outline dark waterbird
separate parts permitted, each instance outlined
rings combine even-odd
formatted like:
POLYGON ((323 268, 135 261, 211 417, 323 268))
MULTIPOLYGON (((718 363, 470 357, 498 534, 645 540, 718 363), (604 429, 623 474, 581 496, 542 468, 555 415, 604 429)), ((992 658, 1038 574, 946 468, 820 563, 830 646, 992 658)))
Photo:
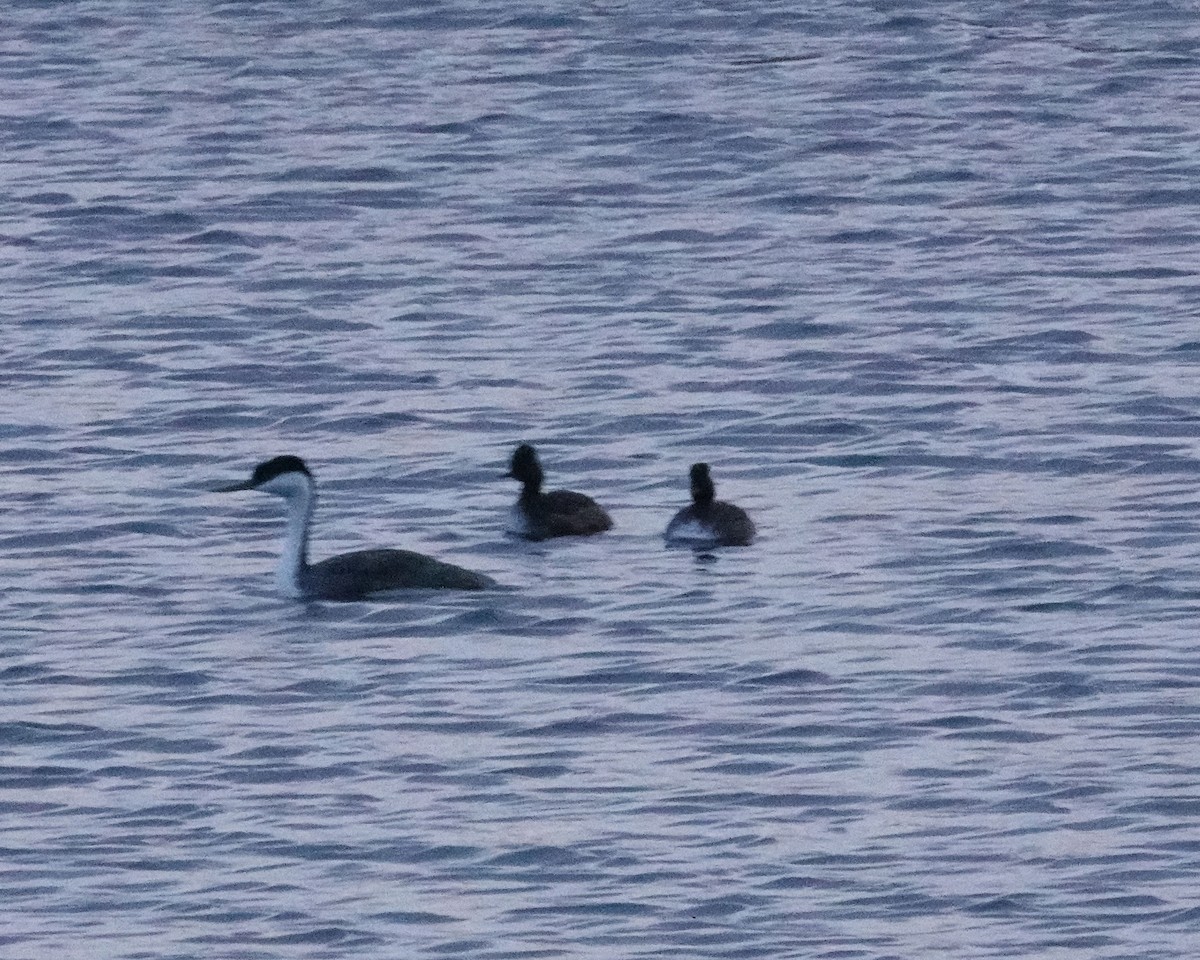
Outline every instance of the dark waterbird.
POLYGON ((370 549, 338 555, 312 565, 308 563, 307 546, 311 520, 316 500, 315 481, 305 463, 296 456, 279 456, 259 464, 248 481, 220 488, 214 492, 257 490, 283 498, 287 509, 287 524, 281 559, 276 572, 276 582, 283 593, 294 598, 345 601, 359 600, 388 591, 407 589, 446 589, 479 590, 496 586, 495 581, 484 575, 411 551, 392 549, 370 549))
POLYGON ((715 486, 711 478, 709 464, 696 462, 690 469, 690 483, 692 504, 678 511, 667 526, 664 536, 669 543, 698 546, 741 546, 750 544, 756 533, 756 528, 746 512, 735 505, 715 499, 715 486))
POLYGON ((613 523, 606 511, 587 495, 569 490, 556 490, 546 493, 540 491, 545 477, 535 449, 528 444, 520 444, 512 455, 508 476, 518 480, 524 486, 512 513, 510 532, 534 541, 563 536, 591 535, 612 529, 613 523))

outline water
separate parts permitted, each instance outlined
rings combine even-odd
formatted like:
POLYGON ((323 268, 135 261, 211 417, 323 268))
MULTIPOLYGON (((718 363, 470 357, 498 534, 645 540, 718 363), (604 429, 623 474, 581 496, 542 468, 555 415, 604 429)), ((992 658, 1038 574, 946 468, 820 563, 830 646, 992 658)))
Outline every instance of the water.
POLYGON ((1194 11, 1182 4, 793 5, 473 4, 432 1, 389 9, 366 3, 14 4, 4 27, 0 262, 5 410, 0 420, 0 812, 0 954, 7 957, 602 958, 1194 957, 1197 950, 1196 685, 1199 290, 1195 262, 1200 104, 1194 11), (493 575, 512 589, 489 597, 417 596, 395 603, 303 606, 278 597, 271 582, 281 510, 269 497, 206 494, 279 452, 306 456, 320 483, 315 555, 376 545, 416 548, 493 575), (520 440, 539 443, 551 482, 596 494, 618 527, 591 541, 526 545, 501 533, 516 489, 499 475, 520 440), (706 555, 664 549, 659 538, 700 458, 762 531, 755 547, 706 555))

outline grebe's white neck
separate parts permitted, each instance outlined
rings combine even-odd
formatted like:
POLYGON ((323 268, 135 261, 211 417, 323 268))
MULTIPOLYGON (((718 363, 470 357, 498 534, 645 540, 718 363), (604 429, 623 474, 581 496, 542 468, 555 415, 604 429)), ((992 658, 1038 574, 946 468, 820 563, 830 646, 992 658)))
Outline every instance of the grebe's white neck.
POLYGON ((310 526, 316 500, 316 492, 310 476, 299 472, 286 472, 260 485, 258 489, 280 497, 285 501, 287 512, 287 522, 282 545, 280 561, 276 570, 276 582, 281 592, 293 597, 300 597, 304 595, 302 584, 303 575, 308 566, 307 546, 310 526))

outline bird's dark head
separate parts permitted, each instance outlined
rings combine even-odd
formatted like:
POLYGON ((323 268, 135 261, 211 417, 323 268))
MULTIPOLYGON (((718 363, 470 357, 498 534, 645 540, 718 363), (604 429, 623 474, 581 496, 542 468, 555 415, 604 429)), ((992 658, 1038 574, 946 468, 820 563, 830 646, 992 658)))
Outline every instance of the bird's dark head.
POLYGON ((715 497, 715 486, 711 478, 709 465, 705 463, 695 463, 690 469, 690 485, 692 498, 695 503, 703 506, 711 503, 715 497))
POLYGON ((536 489, 540 487, 544 477, 535 449, 529 444, 522 444, 517 447, 512 456, 508 476, 517 480, 529 487, 536 489))
POLYGON ((312 485, 312 475, 303 460, 298 457, 284 454, 262 462, 257 465, 248 481, 220 488, 215 492, 231 492, 243 490, 255 489, 285 497, 292 496, 301 491, 310 490, 312 485))

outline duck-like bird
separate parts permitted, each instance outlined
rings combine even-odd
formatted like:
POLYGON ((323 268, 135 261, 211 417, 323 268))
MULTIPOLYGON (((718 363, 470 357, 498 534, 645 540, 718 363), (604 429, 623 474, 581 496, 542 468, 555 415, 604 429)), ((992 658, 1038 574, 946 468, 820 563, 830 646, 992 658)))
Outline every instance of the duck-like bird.
POLYGON ((509 529, 514 534, 536 541, 563 536, 590 535, 610 530, 613 525, 611 518, 592 498, 584 494, 567 490, 541 491, 544 475, 535 448, 528 444, 520 444, 512 455, 508 476, 521 482, 524 487, 512 512, 509 529))
POLYGON ((668 543, 693 546, 746 545, 751 544, 757 529, 746 512, 735 505, 715 499, 715 486, 711 478, 709 464, 696 462, 690 469, 690 485, 693 503, 678 511, 667 526, 664 536, 668 543))
POLYGON ((411 551, 394 549, 370 549, 338 555, 314 564, 308 562, 307 547, 316 494, 314 478, 303 460, 295 456, 284 455, 259 463, 248 481, 220 488, 214 492, 256 490, 274 495, 284 500, 287 512, 287 523, 282 553, 276 573, 276 582, 283 593, 293 598, 345 601, 361 600, 377 594, 404 589, 446 589, 479 590, 495 587, 497 583, 488 576, 411 551))

